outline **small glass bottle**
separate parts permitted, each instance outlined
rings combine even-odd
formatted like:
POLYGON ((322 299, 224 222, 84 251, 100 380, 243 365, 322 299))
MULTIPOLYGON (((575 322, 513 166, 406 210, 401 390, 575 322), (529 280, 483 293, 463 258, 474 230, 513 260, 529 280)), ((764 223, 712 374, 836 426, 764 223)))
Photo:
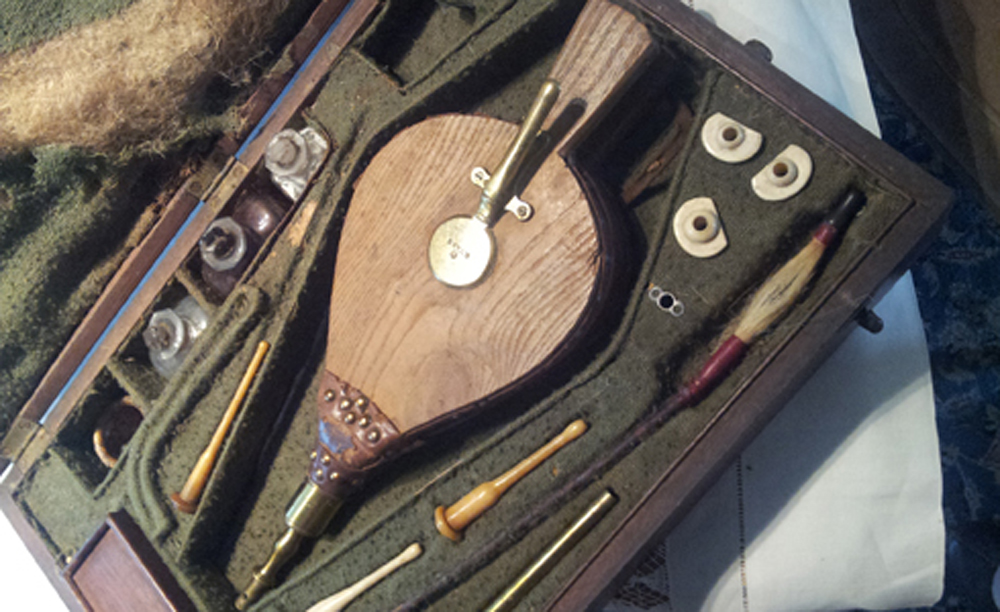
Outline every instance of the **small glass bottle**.
POLYGON ((227 296, 233 289, 252 259, 259 246, 258 237, 229 216, 216 218, 208 227, 199 241, 199 249, 203 263, 201 274, 204 281, 221 296, 227 296))
POLYGON ((203 264, 201 273, 203 280, 223 298, 231 292, 268 236, 276 229, 285 213, 285 209, 279 199, 268 194, 252 190, 241 195, 230 216, 216 218, 208 227, 198 242, 203 264))
POLYGON ((173 307, 155 311, 142 335, 149 352, 150 361, 158 373, 167 378, 172 378, 190 350, 195 340, 208 325, 208 316, 193 297, 187 296, 173 307))

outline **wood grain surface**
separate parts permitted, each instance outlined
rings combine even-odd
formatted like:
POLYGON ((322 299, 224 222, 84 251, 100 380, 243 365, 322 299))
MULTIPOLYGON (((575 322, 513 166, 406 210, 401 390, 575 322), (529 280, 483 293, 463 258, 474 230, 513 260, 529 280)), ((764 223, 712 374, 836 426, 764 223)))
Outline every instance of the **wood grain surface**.
POLYGON ((530 373, 559 348, 586 308, 600 270, 598 225, 585 193, 564 159, 573 143, 636 73, 650 49, 650 35, 628 12, 603 0, 592 0, 584 9, 551 73, 560 83, 561 93, 549 121, 558 153, 547 156, 520 196, 535 207, 535 215, 524 224, 505 214, 496 225, 497 259, 490 275, 476 287, 455 289, 436 281, 429 268, 427 250, 431 235, 442 222, 456 215, 473 215, 481 192, 468 178, 474 167, 497 168, 518 127, 486 116, 441 115, 404 130, 378 153, 357 183, 340 243, 332 297, 326 368, 370 397, 402 432, 497 392, 530 373), (560 116, 573 105, 576 121, 560 116))
POLYGON ((435 227, 452 216, 473 213, 481 191, 468 178, 474 165, 497 165, 518 126, 487 117, 448 115, 427 120, 402 132, 379 152, 357 185, 341 240, 331 304, 327 368, 365 392, 403 432, 436 416, 490 394, 526 374, 554 350, 583 311, 596 277, 596 231, 585 196, 572 173, 559 156, 548 157, 522 196, 536 207, 534 218, 523 224, 506 214, 495 227, 498 253, 494 271, 484 283, 466 290, 447 287, 434 278, 427 262, 427 246, 435 227))
POLYGON ((565 157, 587 132, 605 116, 611 106, 640 72, 653 50, 650 34, 629 12, 604 0, 591 0, 583 9, 564 45, 548 77, 560 83, 561 95, 550 115, 550 120, 545 129, 550 128, 570 105, 582 106, 583 112, 567 133, 563 134, 556 150, 565 157))

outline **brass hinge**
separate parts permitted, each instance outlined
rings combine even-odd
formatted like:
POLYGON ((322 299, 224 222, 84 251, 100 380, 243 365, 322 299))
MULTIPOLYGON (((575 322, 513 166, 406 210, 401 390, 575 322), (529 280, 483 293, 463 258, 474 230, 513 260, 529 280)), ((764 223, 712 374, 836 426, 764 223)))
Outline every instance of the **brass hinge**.
POLYGON ((201 196, 203 200, 210 209, 218 214, 245 181, 252 168, 245 165, 234 157, 231 157, 206 190, 201 196))
POLYGON ((18 417, 14 421, 0 444, 0 459, 5 460, 5 463, 12 461, 17 461, 28 447, 38 432, 42 429, 41 425, 30 420, 18 417))

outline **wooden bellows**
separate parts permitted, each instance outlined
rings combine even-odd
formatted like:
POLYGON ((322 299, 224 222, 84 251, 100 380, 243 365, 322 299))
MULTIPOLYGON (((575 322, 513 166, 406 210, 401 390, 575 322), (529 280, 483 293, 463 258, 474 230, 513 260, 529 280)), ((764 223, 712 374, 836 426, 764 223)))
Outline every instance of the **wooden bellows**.
MULTIPOLYGON (((551 75, 560 92, 545 125, 556 152, 532 167, 510 170, 518 184, 528 184, 519 195, 535 209, 525 223, 503 214, 493 225, 486 276, 476 275, 472 287, 449 287, 433 276, 428 259, 432 235, 448 219, 476 214, 482 192, 470 179, 476 167, 495 172, 518 131, 517 126, 482 116, 447 115, 428 119, 401 132, 376 154, 356 184, 340 238, 330 306, 326 360, 318 394, 318 432, 306 482, 285 516, 287 529, 235 604, 243 610, 270 588, 303 539, 321 534, 349 493, 389 457, 404 451, 428 430, 544 373, 586 338, 596 317, 591 304, 605 303, 606 281, 617 277, 609 264, 619 258, 603 256, 614 214, 604 202, 589 198, 567 160, 573 146, 636 74, 652 45, 648 33, 629 13, 605 0, 591 0, 582 12, 551 75)), ((469 250, 446 240, 437 243, 454 249, 443 256, 465 257, 469 250)), ((544 95, 536 109, 549 106, 544 95)))
POLYGON ((636 72, 651 45, 648 33, 628 12, 607 2, 594 0, 585 7, 552 73, 562 91, 548 122, 550 127, 570 105, 583 112, 554 148, 562 155, 550 155, 539 167, 520 197, 534 206, 536 214, 524 224, 506 214, 494 227, 498 251, 492 275, 474 288, 454 289, 434 280, 427 263, 428 240, 436 227, 449 217, 474 213, 480 190, 468 178, 474 167, 495 168, 518 127, 482 116, 447 115, 431 118, 400 133, 376 155, 356 186, 340 242, 330 313, 326 369, 368 396, 403 434, 454 410, 487 397, 517 382, 540 366, 562 344, 585 310, 599 272, 599 232, 587 196, 563 157, 636 72))

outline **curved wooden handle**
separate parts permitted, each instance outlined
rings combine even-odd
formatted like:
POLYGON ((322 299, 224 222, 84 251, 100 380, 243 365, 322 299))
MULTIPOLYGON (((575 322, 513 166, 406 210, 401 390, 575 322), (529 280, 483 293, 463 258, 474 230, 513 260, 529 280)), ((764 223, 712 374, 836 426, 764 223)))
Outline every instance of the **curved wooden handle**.
POLYGON ((566 429, 528 457, 497 478, 479 485, 454 504, 446 509, 442 505, 435 510, 435 524, 440 532, 454 541, 461 540, 461 531, 488 509, 493 506, 508 489, 557 451, 583 434, 587 429, 587 424, 581 419, 569 424, 566 429))
POLYGON ((590 0, 583 9, 567 39, 548 77, 560 83, 561 95, 550 114, 549 128, 560 119, 560 115, 572 104, 580 108, 580 115, 566 133, 562 135, 556 150, 563 156, 605 115, 612 104, 638 75, 654 48, 651 36, 646 27, 625 9, 607 0, 590 0))
POLYGON ((270 346, 267 341, 261 341, 258 346, 231 401, 217 427, 210 442, 197 461, 181 491, 171 495, 171 501, 179 511, 190 514, 195 511, 204 487, 208 480, 229 429, 270 346))

